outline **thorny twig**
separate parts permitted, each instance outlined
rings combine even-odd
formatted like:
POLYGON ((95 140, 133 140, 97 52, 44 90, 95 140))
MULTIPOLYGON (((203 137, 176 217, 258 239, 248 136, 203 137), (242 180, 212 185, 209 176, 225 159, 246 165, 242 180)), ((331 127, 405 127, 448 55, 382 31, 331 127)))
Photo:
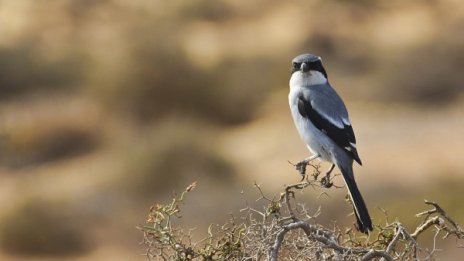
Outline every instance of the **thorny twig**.
POLYGON ((145 225, 138 228, 144 232, 144 243, 147 247, 147 257, 151 260, 236 260, 244 261, 261 260, 356 260, 360 261, 377 260, 391 261, 396 260, 432 260, 437 251, 436 244, 437 238, 440 233, 445 233, 444 237, 454 236, 459 240, 464 239, 464 233, 462 229, 437 203, 425 201, 432 209, 417 214, 418 217, 424 217, 424 221, 417 226, 411 235, 399 221, 389 224, 387 210, 382 210, 386 217, 387 222, 384 226, 376 225, 374 233, 367 238, 361 237, 350 228, 343 231, 336 226, 330 229, 317 224, 317 217, 320 212, 320 208, 311 215, 305 205, 296 201, 296 192, 304 189, 322 187, 317 180, 320 173, 317 165, 312 175, 306 175, 305 181, 298 183, 287 185, 278 197, 267 197, 259 184, 254 184, 258 191, 260 196, 257 201, 266 201, 264 209, 260 210, 248 205, 240 211, 241 217, 232 216, 224 226, 210 226, 208 230, 208 237, 198 242, 192 242, 191 230, 184 234, 183 230, 174 226, 172 217, 179 217, 180 207, 185 194, 193 189, 194 185, 189 187, 180 197, 175 199, 166 205, 156 204, 151 209, 145 225), (435 234, 432 249, 427 252, 425 257, 420 258, 418 254, 423 253, 417 240, 420 234, 435 227, 435 234))
POLYGON ((455 235, 459 239, 464 239, 464 231, 459 224, 452 219, 437 203, 426 200, 423 200, 425 204, 433 206, 435 208, 416 214, 417 217, 425 216, 424 222, 419 226, 418 226, 416 230, 412 235, 415 238, 421 233, 429 227, 435 225, 439 227, 439 229, 445 231, 446 233, 443 238, 446 238, 451 235, 455 235), (451 228, 447 226, 445 221, 451 224, 451 228), (434 214, 439 215, 432 218, 429 217, 434 214))
POLYGON ((394 259, 386 252, 379 250, 364 248, 354 248, 341 246, 338 241, 338 236, 332 231, 308 223, 299 219, 294 213, 289 199, 294 196, 294 189, 301 190, 313 184, 309 181, 299 183, 285 186, 285 193, 283 197, 287 206, 287 208, 290 214, 290 218, 293 222, 282 226, 275 238, 274 244, 269 249, 269 261, 277 261, 279 251, 284 241, 286 235, 289 231, 297 229, 302 229, 305 233, 308 239, 308 240, 316 242, 321 245, 322 248, 333 250, 333 256, 340 258, 346 255, 363 255, 360 260, 370 260, 375 257, 383 257, 389 261, 394 259))

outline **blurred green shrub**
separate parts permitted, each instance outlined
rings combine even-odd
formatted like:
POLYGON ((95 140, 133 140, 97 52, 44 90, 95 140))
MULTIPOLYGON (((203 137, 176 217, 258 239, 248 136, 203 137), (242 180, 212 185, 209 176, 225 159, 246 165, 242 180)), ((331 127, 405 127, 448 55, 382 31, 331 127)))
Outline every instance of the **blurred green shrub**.
POLYGON ((158 130, 149 138, 145 142, 134 149, 128 150, 128 161, 123 168, 123 176, 118 187, 125 187, 129 193, 143 199, 152 199, 153 196, 158 196, 169 192, 178 185, 193 180, 203 180, 217 186, 230 186, 234 184, 235 180, 235 171, 232 165, 223 157, 218 149, 214 144, 214 138, 207 136, 206 125, 202 131, 199 127, 187 123, 171 122, 164 121, 160 125, 158 130))
POLYGON ((129 69, 128 79, 117 91, 110 102, 118 107, 128 111, 142 121, 150 121, 158 119, 173 112, 210 121, 219 124, 234 124, 246 122, 254 116, 255 110, 265 97, 267 93, 275 84, 273 74, 269 71, 272 66, 265 60, 229 60, 210 71, 201 70, 187 60, 182 52, 177 50, 170 50, 162 53, 146 50, 147 51, 137 50, 135 61, 138 65, 129 69))
POLYGON ((26 126, 16 128, 3 134, 0 138, 0 163, 5 166, 16 168, 25 167, 42 163, 69 158, 84 154, 94 150, 99 144, 99 139, 96 134, 87 129, 76 126, 49 126, 50 123, 46 123, 47 126, 26 126))
POLYGON ((181 3, 183 4, 179 6, 179 11, 178 11, 180 18, 187 20, 196 19, 200 19, 218 22, 226 20, 232 17, 236 14, 233 8, 225 1, 219 1, 197 0, 192 0, 181 3))
POLYGON ((464 46, 460 43, 447 42, 438 45, 434 43, 426 45, 411 51, 405 57, 401 57, 389 70, 390 77, 387 78, 387 84, 391 88, 385 88, 385 94, 384 98, 391 99, 403 102, 412 102, 420 105, 431 106, 438 106, 451 103, 461 96, 458 95, 463 93, 464 79, 460 73, 464 68, 464 54, 462 51, 464 46))
POLYGON ((88 238, 85 238, 84 234, 86 230, 82 227, 82 223, 73 213, 67 212, 66 206, 64 205, 41 201, 35 198, 28 200, 14 210, 1 220, 0 241, 1 248, 5 251, 10 253, 27 256, 52 256, 59 257, 80 255, 90 250, 91 245, 88 238))
POLYGON ((24 46, 20 47, 16 47, 0 49, 0 99, 12 98, 29 93, 37 93, 44 90, 53 90, 68 91, 81 82, 83 78, 83 74, 82 61, 72 55, 72 51, 68 56, 56 61, 51 61, 32 47, 24 46))
MULTIPOLYGON (((220 57, 219 64, 211 68, 204 68, 198 65, 186 55, 182 34, 173 32, 182 32, 191 22, 199 20, 218 19, 207 13, 200 12, 197 5, 193 4, 180 5, 176 13, 167 15, 170 19, 153 18, 149 19, 132 20, 125 33, 124 39, 130 39, 130 43, 127 47, 123 62, 119 64, 121 73, 117 82, 107 83, 108 87, 98 86, 99 96, 115 111, 137 119, 142 123, 153 122, 173 113, 204 120, 216 124, 228 125, 242 123, 252 119, 257 108, 267 96, 268 91, 275 86, 281 86, 282 78, 281 71, 288 72, 288 63, 281 67, 279 62, 271 58, 262 58, 251 55, 247 58, 239 57, 220 57)), ((212 4, 217 8, 222 9, 221 5, 212 4)))

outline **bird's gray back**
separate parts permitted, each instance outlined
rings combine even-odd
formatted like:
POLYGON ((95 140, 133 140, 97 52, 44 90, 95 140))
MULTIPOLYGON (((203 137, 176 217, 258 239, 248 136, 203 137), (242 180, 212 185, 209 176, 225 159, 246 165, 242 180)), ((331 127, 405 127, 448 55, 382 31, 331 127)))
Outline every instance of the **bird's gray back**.
POLYGON ((318 85, 306 86, 301 88, 304 99, 311 102, 312 107, 319 112, 328 119, 336 120, 337 121, 332 123, 343 128, 343 125, 349 122, 349 118, 348 113, 346 107, 344 103, 340 97, 332 87, 328 84, 318 85))

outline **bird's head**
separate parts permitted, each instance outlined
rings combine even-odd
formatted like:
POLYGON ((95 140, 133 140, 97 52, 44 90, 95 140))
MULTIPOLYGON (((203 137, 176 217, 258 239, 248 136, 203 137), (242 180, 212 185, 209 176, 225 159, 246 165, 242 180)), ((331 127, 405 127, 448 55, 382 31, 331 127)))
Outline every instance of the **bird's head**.
POLYGON ((324 68, 320 57, 312 54, 302 54, 295 57, 292 61, 292 70, 291 83, 293 81, 301 83, 306 85, 310 85, 325 84, 328 78, 327 74, 324 68))

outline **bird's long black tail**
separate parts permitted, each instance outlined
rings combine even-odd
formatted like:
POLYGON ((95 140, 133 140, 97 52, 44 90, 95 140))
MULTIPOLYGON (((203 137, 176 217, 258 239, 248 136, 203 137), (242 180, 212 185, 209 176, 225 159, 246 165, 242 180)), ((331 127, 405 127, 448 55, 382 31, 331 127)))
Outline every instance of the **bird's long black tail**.
POLYGON ((373 230, 371 219, 366 206, 359 190, 357 186, 355 181, 353 172, 351 168, 343 169, 345 168, 340 168, 342 173, 350 195, 354 208, 354 212, 356 216, 359 231, 367 234, 369 231, 373 230))

